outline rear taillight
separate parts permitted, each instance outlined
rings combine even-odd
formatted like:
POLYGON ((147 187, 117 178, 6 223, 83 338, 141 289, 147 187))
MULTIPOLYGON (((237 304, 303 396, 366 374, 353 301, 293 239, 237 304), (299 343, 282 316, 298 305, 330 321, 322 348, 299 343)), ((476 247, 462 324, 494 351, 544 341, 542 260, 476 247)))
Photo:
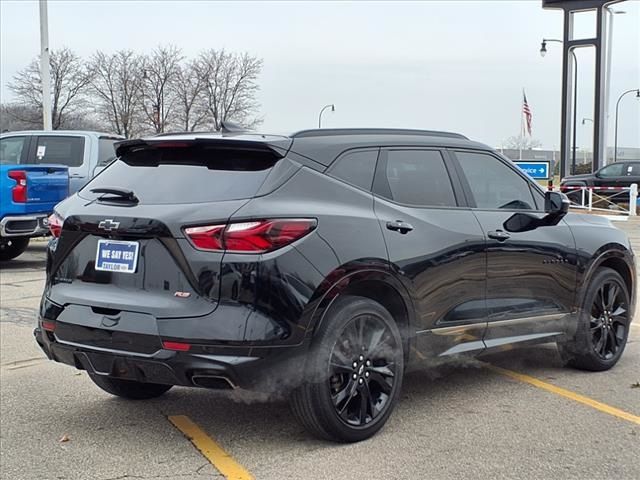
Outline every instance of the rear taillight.
POLYGON ((226 225, 218 225, 191 227, 185 228, 185 232, 196 247, 203 250, 226 251, 245 253, 262 253, 277 249, 289 244, 301 238, 313 230, 318 223, 313 219, 271 219, 233 223, 226 225))
POLYGON ((51 233, 54 238, 58 238, 60 236, 64 220, 60 215, 54 212, 48 218, 48 227, 51 233))
POLYGON ((27 178, 26 171, 18 170, 13 170, 8 172, 8 177, 16 181, 16 185, 12 189, 12 196, 13 202, 18 203, 23 203, 27 202, 27 178))

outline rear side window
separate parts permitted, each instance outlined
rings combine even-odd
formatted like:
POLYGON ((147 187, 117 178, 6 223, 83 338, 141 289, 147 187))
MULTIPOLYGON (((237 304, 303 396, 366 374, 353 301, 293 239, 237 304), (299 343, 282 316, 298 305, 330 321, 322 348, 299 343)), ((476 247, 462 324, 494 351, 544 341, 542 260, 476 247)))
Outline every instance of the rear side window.
POLYGON ((348 152, 340 158, 330 171, 331 175, 368 191, 371 189, 379 150, 364 150, 348 152))
POLYGON ((497 158, 488 154, 457 151, 456 156, 464 173, 478 208, 485 209, 529 210, 537 208, 528 182, 512 169, 497 158))
POLYGON ((98 152, 98 161, 97 166, 103 167, 108 165, 110 163, 115 159, 115 151, 114 144, 120 140, 105 138, 100 138, 98 145, 99 145, 98 152))
POLYGON ((180 147, 148 148, 130 152, 114 161, 84 187, 80 192, 80 196, 92 200, 98 198, 99 194, 92 193, 91 189, 102 187, 116 187, 133 191, 142 204, 167 204, 200 203, 251 198, 255 195, 271 171, 278 158, 272 152, 213 148, 205 146, 197 147, 180 147))
POLYGON ((35 156, 30 162, 40 164, 60 164, 72 167, 82 166, 84 154, 84 146, 85 140, 83 137, 61 136, 39 136, 35 156))
POLYGON ((451 182, 442 156, 439 151, 421 150, 389 150, 385 171, 388 184, 388 192, 379 193, 399 203, 418 206, 457 206, 451 182))
POLYGON ((26 142, 27 137, 21 136, 17 136, 0 139, 0 164, 18 164, 22 163, 22 159, 26 151, 27 141, 26 142))
POLYGON ((631 176, 640 176, 640 163, 628 163, 627 168, 626 175, 631 176))

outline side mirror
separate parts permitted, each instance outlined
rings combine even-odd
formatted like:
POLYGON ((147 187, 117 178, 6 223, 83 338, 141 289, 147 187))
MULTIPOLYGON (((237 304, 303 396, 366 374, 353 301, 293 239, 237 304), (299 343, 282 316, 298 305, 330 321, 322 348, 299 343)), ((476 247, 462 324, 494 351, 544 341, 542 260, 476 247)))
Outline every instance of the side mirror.
POLYGON ((550 217, 557 217, 561 218, 565 216, 569 209, 570 203, 569 199, 565 194, 558 192, 551 191, 547 191, 545 194, 545 213, 550 217))

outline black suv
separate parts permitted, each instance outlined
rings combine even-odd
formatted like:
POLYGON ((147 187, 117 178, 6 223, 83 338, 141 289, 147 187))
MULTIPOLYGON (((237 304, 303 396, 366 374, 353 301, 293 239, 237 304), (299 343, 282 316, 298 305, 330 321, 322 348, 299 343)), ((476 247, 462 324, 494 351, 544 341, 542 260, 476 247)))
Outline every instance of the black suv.
POLYGON ((567 363, 586 370, 605 370, 617 363, 625 346, 632 316, 635 269, 628 238, 605 219, 567 212, 568 202, 561 192, 545 192, 505 158, 488 147, 453 133, 386 129, 305 130, 288 136, 249 134, 180 134, 120 142, 116 160, 77 194, 58 205, 49 222, 55 238, 50 242, 46 283, 35 337, 50 359, 84 369, 99 387, 114 395, 136 399, 157 397, 175 385, 225 389, 240 388, 287 393, 297 418, 315 435, 340 441, 358 441, 373 435, 386 421, 398 399, 406 368, 520 344, 556 342, 567 363))
MULTIPOLYGON (((640 184, 640 161, 618 161, 618 162, 607 165, 593 173, 567 176, 561 180, 560 190, 568 194, 573 199, 579 198, 580 194, 579 190, 568 188, 566 187, 594 187, 594 191, 600 195, 615 194, 616 190, 607 190, 602 187, 630 187, 633 183, 640 184)), ((615 195, 621 201, 629 201, 629 195, 615 195)))

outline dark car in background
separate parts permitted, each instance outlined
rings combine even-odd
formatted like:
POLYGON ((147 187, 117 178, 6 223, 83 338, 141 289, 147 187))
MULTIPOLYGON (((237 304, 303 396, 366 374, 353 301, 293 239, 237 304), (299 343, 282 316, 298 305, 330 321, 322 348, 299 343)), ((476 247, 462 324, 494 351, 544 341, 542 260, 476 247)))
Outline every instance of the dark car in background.
POLYGON ((245 133, 166 135, 118 143, 116 160, 74 196, 59 204, 50 224, 55 237, 50 244, 36 340, 50 359, 83 369, 101 389, 118 396, 141 400, 159 396, 175 385, 225 389, 242 388, 290 395, 293 412, 318 437, 348 442, 366 439, 383 427, 399 398, 405 370, 516 345, 556 342, 568 365, 595 372, 612 368, 623 353, 632 318, 635 283, 634 257, 627 237, 605 219, 568 212, 567 198, 559 192, 545 192, 508 160, 486 146, 454 133, 387 129, 306 130, 285 137, 245 133))
MULTIPOLYGON (((600 195, 613 195, 617 192, 614 190, 607 190, 603 187, 629 187, 633 184, 640 184, 640 160, 636 161, 619 161, 605 166, 593 173, 576 175, 571 175, 561 179, 560 191, 566 193, 573 200, 580 199, 581 193, 579 189, 567 187, 594 187, 593 190, 600 195)), ((619 201, 629 201, 628 195, 615 195, 619 201)))

